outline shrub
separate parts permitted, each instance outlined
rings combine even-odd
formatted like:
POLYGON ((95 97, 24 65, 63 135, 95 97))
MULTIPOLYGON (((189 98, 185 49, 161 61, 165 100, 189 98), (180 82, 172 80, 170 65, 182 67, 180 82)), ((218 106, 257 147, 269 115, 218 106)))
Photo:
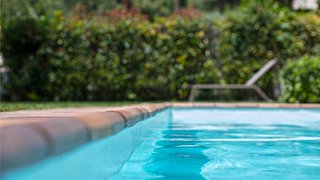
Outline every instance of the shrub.
POLYGON ((297 60, 289 61, 281 72, 281 78, 284 84, 284 90, 282 95, 280 99, 286 102, 298 102, 302 103, 309 102, 320 103, 320 56, 315 56, 311 57, 305 56, 297 60))
POLYGON ((306 54, 315 55, 319 55, 320 51, 320 35, 319 30, 320 20, 318 16, 314 14, 300 14, 284 8, 281 8, 275 4, 268 5, 266 0, 267 5, 261 5, 261 3, 253 3, 238 11, 234 11, 221 21, 215 23, 220 30, 221 38, 218 42, 223 66, 222 72, 228 83, 243 83, 251 77, 253 73, 257 71, 264 63, 273 58, 278 58, 280 62, 274 70, 263 77, 258 83, 261 88, 267 92, 269 96, 276 97, 277 88, 279 84, 278 78, 279 70, 288 59, 298 58, 306 54))
MULTIPOLYGON (((95 17, 75 18, 66 17, 61 14, 35 16, 29 15, 17 16, 1 26, 2 42, 1 50, 4 56, 5 64, 10 70, 9 74, 10 82, 5 85, 6 92, 5 99, 10 100, 136 100, 185 99, 189 91, 181 86, 196 83, 243 83, 270 58, 277 57, 281 60, 279 67, 289 58, 295 58, 305 54, 319 54, 319 28, 320 21, 313 14, 301 15, 282 10, 273 11, 261 6, 249 6, 251 7, 221 19, 207 20, 195 17, 194 11, 185 10, 168 19, 158 18, 151 22, 141 18, 129 18, 134 14, 126 12, 124 17, 120 12, 118 19, 111 20, 103 16, 95 17), (214 38, 218 52, 216 57, 212 57, 209 34, 211 33, 213 23, 220 34, 214 38), (222 65, 221 68, 216 61, 220 53, 222 65)), ((270 73, 260 81, 258 85, 268 92, 272 92, 277 73, 270 73)))
POLYGON ((49 31, 47 22, 44 16, 39 17, 33 16, 18 16, 2 29, 2 42, 1 50, 4 54, 5 64, 10 70, 8 73, 10 80, 5 86, 6 90, 11 94, 11 99, 16 100, 31 99, 46 98, 42 86, 47 83, 45 77, 43 69, 47 66, 47 60, 38 56, 37 52, 47 41, 47 34, 49 31))
POLYGON ((96 20, 67 19, 59 14, 44 27, 40 25, 41 19, 32 19, 33 25, 29 21, 21 20, 4 28, 4 54, 6 66, 10 67, 10 77, 11 81, 6 87, 8 99, 27 100, 143 100, 186 98, 188 90, 180 90, 184 84, 200 82, 214 82, 215 72, 209 69, 211 60, 205 55, 206 47, 206 24, 201 21, 190 21, 182 19, 165 20, 160 18, 156 22, 142 21, 138 23, 134 20, 128 19, 111 24, 96 20), (37 32, 40 41, 33 42, 38 38, 28 36, 28 28, 37 32), (31 48, 33 43, 37 45, 31 51, 21 52, 26 47, 31 48), (27 31, 22 31, 17 27, 17 23, 26 27, 27 31), (12 32, 16 33, 17 41, 13 40, 12 32), (22 42, 18 41, 25 36, 29 38, 22 42), (208 77, 203 74, 210 74, 208 77), (19 29, 22 34, 18 34, 19 29))

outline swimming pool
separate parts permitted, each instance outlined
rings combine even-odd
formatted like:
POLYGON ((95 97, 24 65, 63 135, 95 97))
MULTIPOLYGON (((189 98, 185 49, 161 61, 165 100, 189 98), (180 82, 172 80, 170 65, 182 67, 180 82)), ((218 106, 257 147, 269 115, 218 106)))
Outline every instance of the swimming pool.
POLYGON ((50 158, 30 167, 10 172, 4 175, 4 179, 91 179, 226 179, 320 179, 320 109, 300 109, 228 108, 170 108, 148 119, 122 131, 115 135, 86 145, 70 152, 50 158))

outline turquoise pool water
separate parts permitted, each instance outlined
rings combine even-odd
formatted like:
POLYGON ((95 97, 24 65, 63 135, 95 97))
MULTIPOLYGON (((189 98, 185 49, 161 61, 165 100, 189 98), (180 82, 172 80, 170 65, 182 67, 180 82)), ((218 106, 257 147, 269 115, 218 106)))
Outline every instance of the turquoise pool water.
POLYGON ((239 109, 231 108, 182 108, 180 109, 168 109, 113 136, 84 146, 66 154, 54 157, 30 167, 14 171, 4 175, 4 179, 85 179, 112 179, 116 180, 125 179, 320 179, 320 110, 292 109, 255 109, 243 108, 239 109))

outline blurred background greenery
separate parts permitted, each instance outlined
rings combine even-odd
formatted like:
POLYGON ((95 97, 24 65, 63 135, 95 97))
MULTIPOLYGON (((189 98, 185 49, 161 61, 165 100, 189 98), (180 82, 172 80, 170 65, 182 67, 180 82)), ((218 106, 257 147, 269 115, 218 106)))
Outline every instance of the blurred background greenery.
MULTIPOLYGON (((257 83, 270 97, 283 102, 320 102, 320 22, 319 9, 311 11, 306 10, 292 11, 291 0, 172 0, 25 0, 2 0, 1 15, 1 53, 3 54, 7 77, 1 76, 3 88, 1 95, 4 101, 73 101, 96 100, 119 101, 185 100, 189 93, 188 84, 201 83, 244 83, 270 59, 278 58, 281 62, 257 83)), ((239 100, 247 99, 249 95, 242 92, 225 92, 222 97, 221 93, 205 91, 200 95, 200 99, 239 100)))

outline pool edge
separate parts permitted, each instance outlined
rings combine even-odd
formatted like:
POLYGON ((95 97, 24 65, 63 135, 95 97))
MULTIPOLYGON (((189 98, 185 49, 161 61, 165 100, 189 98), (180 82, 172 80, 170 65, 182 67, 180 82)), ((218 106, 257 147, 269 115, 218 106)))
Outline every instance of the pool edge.
POLYGON ((1 118, 0 129, 1 147, 0 145, 1 161, 1 172, 3 172, 20 167, 29 165, 54 155, 60 154, 74 149, 84 144, 110 136, 117 133, 122 130, 150 117, 153 116, 159 112, 171 107, 179 107, 183 108, 202 107, 247 108, 303 108, 307 109, 316 108, 320 108, 320 104, 297 104, 275 103, 214 103, 192 102, 185 103, 179 102, 167 102, 165 103, 146 103, 120 107, 108 108, 95 111, 82 112, 80 108, 69 114, 65 113, 57 112, 45 115, 40 116, 33 114, 26 116, 20 116, 16 117, 12 116, 8 118, 1 118))

